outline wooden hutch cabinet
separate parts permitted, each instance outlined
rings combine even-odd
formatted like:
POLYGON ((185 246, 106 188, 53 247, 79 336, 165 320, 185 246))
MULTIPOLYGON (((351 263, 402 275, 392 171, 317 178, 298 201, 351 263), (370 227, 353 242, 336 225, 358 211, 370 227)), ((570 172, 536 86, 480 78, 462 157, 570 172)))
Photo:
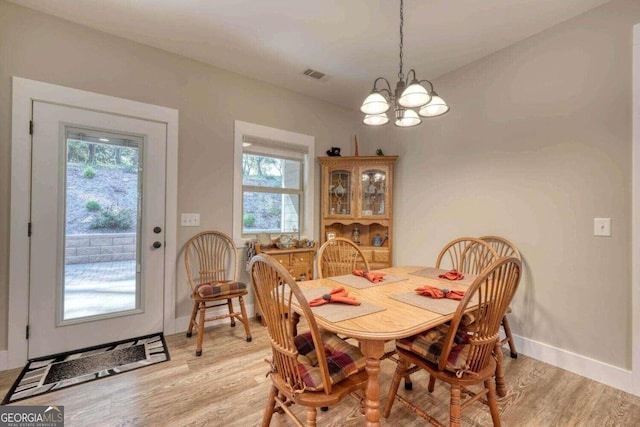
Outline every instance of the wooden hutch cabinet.
POLYGON ((373 270, 392 266, 393 218, 392 214, 393 188, 393 170, 397 156, 358 156, 354 157, 318 157, 321 167, 321 231, 320 239, 322 244, 331 236, 348 238, 359 244, 373 270))

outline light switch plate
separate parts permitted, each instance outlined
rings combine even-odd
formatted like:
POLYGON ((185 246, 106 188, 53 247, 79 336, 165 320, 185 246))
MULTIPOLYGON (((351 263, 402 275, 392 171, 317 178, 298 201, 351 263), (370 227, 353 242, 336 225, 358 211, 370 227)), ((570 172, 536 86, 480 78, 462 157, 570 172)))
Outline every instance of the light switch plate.
POLYGON ((181 226, 200 226, 200 214, 198 213, 182 213, 181 216, 181 226))
POLYGON ((604 236, 608 237, 611 236, 611 218, 594 218, 594 236, 604 236))

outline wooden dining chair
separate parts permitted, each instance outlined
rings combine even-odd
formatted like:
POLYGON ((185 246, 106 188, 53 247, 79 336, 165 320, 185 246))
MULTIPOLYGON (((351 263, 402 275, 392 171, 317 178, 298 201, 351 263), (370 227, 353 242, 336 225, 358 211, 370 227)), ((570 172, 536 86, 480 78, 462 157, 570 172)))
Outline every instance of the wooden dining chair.
POLYGON ((303 425, 289 408, 293 403, 306 407, 306 427, 316 427, 317 407, 326 407, 336 404, 346 396, 355 392, 360 392, 360 404, 363 408, 364 388, 368 377, 365 368, 366 361, 358 347, 348 343, 329 331, 320 331, 307 300, 294 279, 284 267, 269 255, 260 254, 252 258, 250 265, 250 273, 252 286, 268 330, 268 337, 271 343, 272 359, 268 361, 271 366, 268 375, 272 381, 262 423, 263 427, 269 426, 274 412, 284 412, 299 426, 303 425), (299 306, 308 326, 308 332, 298 335, 294 331, 292 302, 299 306))
MULTIPOLYGON (((516 247, 511 242, 504 238, 497 236, 483 236, 479 239, 486 242, 497 252, 498 256, 512 256, 522 261, 520 253, 516 247)), ((499 342, 500 348, 506 343, 508 343, 510 351, 510 356, 513 358, 517 358, 517 352, 513 338, 508 320, 507 315, 512 312, 511 307, 509 307, 502 321, 502 325, 506 337, 499 342)))
MULTIPOLYGON (((471 237, 461 237, 447 243, 440 252, 437 258, 435 266, 437 268, 448 270, 456 270, 465 274, 478 274, 485 268, 498 258, 497 253, 491 248, 489 244, 479 239, 471 237)), ((405 376, 404 387, 407 391, 412 389, 412 383, 409 375, 416 370, 413 367, 405 376)), ((474 320, 473 314, 465 314, 462 323, 466 325, 472 324, 474 320)), ((397 362, 397 357, 394 357, 397 362)))
POLYGON ((317 260, 317 270, 318 278, 332 277, 342 275, 351 274, 354 269, 370 270, 369 264, 361 249, 352 241, 346 238, 337 237, 327 241, 322 245, 318 251, 317 260))
POLYGON ((467 274, 478 274, 498 257, 497 252, 487 243, 480 239, 469 237, 462 237, 454 240, 445 245, 439 254, 437 258, 435 267, 447 270, 455 270, 467 274))
POLYGON ((191 296, 193 300, 193 308, 186 337, 191 337, 194 326, 198 332, 195 356, 201 356, 203 343, 204 327, 206 322, 229 318, 231 322, 231 327, 235 327, 235 320, 243 322, 247 343, 252 340, 247 313, 245 307, 243 297, 248 294, 247 285, 237 281, 239 263, 235 245, 229 236, 217 231, 204 231, 192 237, 185 245, 184 256, 187 278, 191 288, 191 296), (207 310, 222 306, 228 306, 228 313, 211 316, 207 316, 207 310), (239 300, 240 312, 234 311, 233 299, 239 300))
POLYGON ((444 426, 441 422, 398 393, 400 380, 410 365, 426 370, 430 376, 428 388, 429 392, 433 391, 436 378, 450 385, 450 405, 449 426, 460 426, 462 410, 472 403, 486 396, 486 403, 489 407, 494 426, 501 426, 497 403, 495 378, 496 374, 496 361, 494 357, 494 350, 499 337, 500 323, 514 295, 519 283, 521 271, 521 261, 514 257, 503 257, 493 262, 477 276, 458 305, 450 324, 440 325, 417 335, 396 341, 396 350, 400 359, 392 380, 387 400, 383 412, 384 418, 389 417, 393 403, 397 399, 433 425, 444 426), (469 306, 477 304, 475 326, 471 331, 467 329, 460 323, 469 306), (469 387, 482 386, 481 390, 472 391, 469 387), (462 396, 469 397, 464 403, 460 402, 462 396))

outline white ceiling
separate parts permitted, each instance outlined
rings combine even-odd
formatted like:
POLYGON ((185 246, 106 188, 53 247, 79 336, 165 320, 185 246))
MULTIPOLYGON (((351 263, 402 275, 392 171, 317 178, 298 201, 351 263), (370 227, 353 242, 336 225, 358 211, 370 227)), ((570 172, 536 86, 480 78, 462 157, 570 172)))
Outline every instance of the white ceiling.
MULTIPOLYGON (((9 1, 109 33, 201 61, 228 70, 356 110, 369 92, 376 77, 385 76, 393 86, 397 80, 399 60, 399 0, 13 0, 9 1), (317 81, 302 74, 309 67, 327 74, 322 80, 317 81)), ((404 72, 414 67, 420 79, 433 79, 611 0, 404 0, 404 72)))

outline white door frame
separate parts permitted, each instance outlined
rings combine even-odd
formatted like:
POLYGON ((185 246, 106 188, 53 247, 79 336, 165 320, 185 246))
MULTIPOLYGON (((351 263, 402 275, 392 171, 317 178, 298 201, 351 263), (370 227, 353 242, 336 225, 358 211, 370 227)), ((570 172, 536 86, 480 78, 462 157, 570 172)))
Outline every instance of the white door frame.
POLYGON ((167 127, 165 242, 165 266, 164 313, 163 326, 165 334, 175 333, 176 254, 177 220, 177 169, 178 147, 178 110, 70 88, 13 76, 11 192, 9 281, 8 369, 22 366, 26 363, 28 345, 25 335, 25 330, 28 320, 29 247, 28 226, 30 201, 31 159, 31 136, 28 130, 32 112, 32 101, 36 100, 164 123, 167 127))
POLYGON ((632 316, 632 329, 631 333, 632 343, 632 394, 640 395, 640 133, 640 24, 633 26, 633 50, 632 73, 633 84, 632 89, 633 93, 632 124, 633 128, 632 135, 632 236, 632 255, 631 259, 632 267, 632 300, 631 304, 632 316))

